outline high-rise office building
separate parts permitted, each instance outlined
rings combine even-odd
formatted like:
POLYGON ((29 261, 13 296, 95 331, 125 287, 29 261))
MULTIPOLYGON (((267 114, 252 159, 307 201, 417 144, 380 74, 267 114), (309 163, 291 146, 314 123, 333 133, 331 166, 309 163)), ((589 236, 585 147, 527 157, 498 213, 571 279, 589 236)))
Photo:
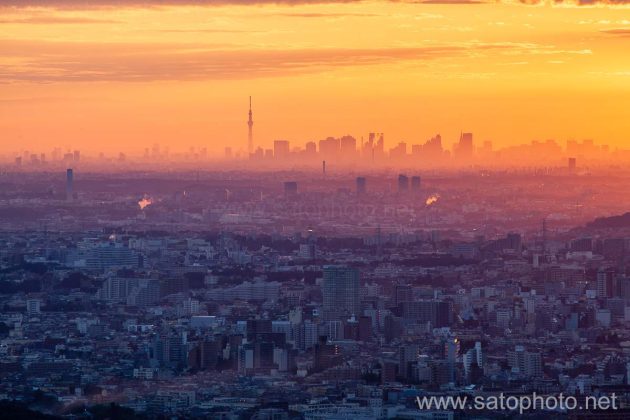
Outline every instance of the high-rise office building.
POLYGON ((297 182, 293 181, 289 181, 284 183, 284 194, 286 198, 292 198, 296 196, 297 196, 298 190, 298 186, 297 182))
POLYGON ((369 134, 368 140, 362 144, 362 154, 365 159, 373 162, 381 159, 384 155, 384 133, 375 133, 373 132, 369 134))
POLYGON ((398 177, 398 193, 405 192, 409 189, 409 180, 407 176, 401 173, 398 177))
POLYGON ((285 140, 275 140, 274 143, 274 157, 277 159, 284 159, 288 158, 290 151, 289 141, 285 140))
POLYGON ((428 140, 422 147, 422 155, 423 159, 429 159, 433 160, 442 158, 444 151, 442 145, 440 133, 428 140))
POLYGON ((366 178, 364 177, 357 177, 356 180, 356 189, 357 195, 364 195, 366 192, 366 178))
POLYGON ((513 250, 517 253, 521 253, 523 248, 521 235, 518 233, 508 233, 504 241, 505 249, 509 249, 513 250))
POLYGON ((399 306, 404 302, 409 302, 413 301, 413 290, 411 286, 406 284, 400 284, 395 286, 394 293, 394 302, 395 306, 399 306))
POLYGON ((70 201, 74 199, 74 187, 73 183, 74 179, 73 174, 73 169, 69 168, 66 172, 66 200, 70 201))
POLYGON ((420 176, 412 176, 411 181, 411 189, 414 191, 419 191, 421 186, 421 180, 420 176))
POLYGON ((518 344, 513 351, 508 351, 507 353, 508 365, 515 371, 526 377, 538 377, 542 375, 543 371, 542 355, 538 352, 532 352, 526 351, 524 347, 518 344))
POLYGON ((316 257, 316 245, 313 243, 307 243, 303 244, 300 244, 299 250, 299 254, 300 258, 311 259, 315 259, 316 257))
POLYGON ((308 157, 312 157, 316 155, 316 143, 312 141, 310 141, 306 143, 305 148, 305 153, 308 157))
POLYGON ((461 159, 468 159, 472 158, 474 149, 473 144, 473 133, 461 133, 459 142, 457 146, 456 156, 461 159))
POLYGON ((324 320, 333 320, 346 319, 351 316, 360 314, 360 306, 359 291, 360 287, 359 274, 358 270, 354 268, 345 266, 325 266, 323 270, 323 282, 322 287, 324 320))
POLYGON ((484 140, 483 146, 479 149, 479 153, 482 157, 487 158, 491 158, 493 153, 493 146, 492 141, 490 141, 486 140, 485 142, 484 140))
POLYGON ((603 267, 598 270, 596 283, 597 289, 597 297, 603 299, 607 298, 611 298, 615 295, 616 283, 615 285, 616 275, 616 270, 613 268, 603 268, 603 267))
POLYGON ((339 156, 340 152, 340 139, 332 137, 327 138, 319 141, 319 148, 320 154, 323 158, 335 160, 339 156))
POLYGON ((345 135, 340 140, 340 149, 341 155, 344 159, 349 160, 354 158, 356 153, 356 140, 353 136, 345 135))
POLYGON ((250 154, 250 158, 254 159, 255 160, 262 160, 264 157, 264 151, 261 147, 257 147, 254 152, 250 154))
POLYGON ((445 367, 448 373, 448 382, 454 382, 456 374, 456 365, 458 358, 460 350, 460 343, 459 339, 455 338, 450 338, 445 341, 444 346, 444 356, 446 363, 445 367))
POLYGON ((27 299, 26 302, 27 313, 30 315, 35 315, 41 313, 41 303, 42 303, 40 299, 27 299))
POLYGON ((575 171, 576 167, 576 158, 574 157, 569 157, 568 160, 568 168, 569 172, 573 173, 575 171))
POLYGON ((160 300, 161 285, 159 279, 137 279, 137 286, 132 289, 126 299, 126 302, 128 306, 146 307, 154 304, 160 300))
POLYGON ((473 348, 471 348, 463 355, 462 360, 464 368, 464 372, 466 377, 470 381, 474 381, 475 372, 483 369, 483 361, 484 359, 481 342, 476 342, 473 348))
POLYGON ((393 159, 404 159, 407 155, 407 144, 404 142, 399 142, 397 146, 396 146, 390 150, 390 158, 393 159))

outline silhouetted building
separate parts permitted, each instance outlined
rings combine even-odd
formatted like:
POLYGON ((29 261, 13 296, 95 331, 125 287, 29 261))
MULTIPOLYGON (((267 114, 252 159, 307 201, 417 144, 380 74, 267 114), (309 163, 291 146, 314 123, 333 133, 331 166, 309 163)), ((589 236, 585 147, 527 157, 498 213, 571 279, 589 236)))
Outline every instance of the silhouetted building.
POLYGON ((457 148, 456 153, 456 157, 462 159, 468 159, 472 158, 474 149, 473 142, 473 133, 461 133, 460 139, 457 148))
POLYGON ((253 340, 257 335, 262 334, 267 334, 272 333, 272 324, 271 320, 261 319, 251 319, 247 321, 246 325, 247 331, 247 336, 248 340, 253 340))
POLYGON ((570 250, 574 252, 586 252, 593 251, 593 239, 589 237, 585 237, 587 238, 581 238, 571 241, 570 246, 570 250))
POLYGON ((395 147, 390 150, 390 158, 399 160, 405 158, 407 154, 407 144, 404 142, 399 142, 399 144, 395 147))
POLYGON ((421 180, 420 176, 412 176, 411 181, 411 189, 414 191, 419 191, 421 186, 421 180))
POLYGON ((139 265, 139 258, 132 250, 120 243, 111 242, 109 243, 102 244, 89 250, 86 259, 86 268, 93 270, 102 271, 113 268, 137 268, 139 265))
POLYGON ((67 169, 66 174, 66 200, 70 201, 74 199, 74 185, 73 169, 67 169))
POLYGON ((404 302, 408 302, 413 301, 413 291, 411 286, 406 284, 399 284, 395 286, 394 295, 394 302, 395 306, 399 306, 404 302))
POLYGON ((443 157, 444 152, 441 141, 441 137, 438 133, 436 136, 428 140, 422 147, 422 159, 427 161, 431 161, 438 160, 443 157))
POLYGON ((404 319, 410 321, 418 323, 425 323, 430 322, 433 327, 443 327, 450 326, 453 321, 452 303, 448 301, 432 300, 420 300, 418 301, 402 302, 402 314, 404 319))
POLYGON ((364 177, 357 177, 356 180, 356 189, 357 195, 362 195, 366 193, 366 178, 364 177))
POLYGON ((361 341, 369 341, 372 335, 372 321, 371 317, 367 316, 360 316, 359 319, 359 326, 358 339, 361 341))
POLYGON ((351 316, 360 314, 360 306, 359 291, 360 287, 359 274, 358 270, 350 267, 342 266, 325 266, 323 270, 323 282, 322 286, 324 319, 329 320, 346 319, 351 316))
POLYGON ((354 158, 356 153, 356 140, 353 136, 345 135, 340 140, 340 152, 342 157, 347 160, 350 160, 354 158))
POLYGON ((398 177, 398 191, 399 193, 406 192, 409 188, 409 180, 407 176, 401 173, 398 177))
POLYGON ((287 159, 290 153, 289 141, 285 140, 275 140, 274 143, 274 157, 277 159, 287 159))
POLYGON ((289 181, 284 183, 284 191, 285 197, 290 198, 297 196, 298 190, 298 186, 297 182, 293 181, 289 181))
POLYGON ((597 273, 597 298, 612 298, 615 294, 616 289, 615 284, 616 276, 616 272, 614 268, 600 268, 597 273))
POLYGON ((188 360, 188 364, 191 368, 204 370, 207 369, 215 369, 219 359, 219 353, 220 349, 218 341, 203 341, 196 344, 189 353, 188 360))
POLYGON ((332 137, 327 138, 319 141, 319 148, 320 154, 323 158, 328 160, 333 159, 333 160, 339 156, 340 152, 340 139, 332 137))
POLYGON ((327 343, 326 336, 321 336, 318 343, 315 345, 314 354, 314 364, 313 368, 315 372, 319 372, 337 365, 343 361, 342 357, 341 350, 337 345, 327 343))
POLYGON ((507 357, 509 366, 515 371, 526 377, 537 377, 542 376, 543 370, 542 355, 538 352, 527 352, 524 347, 520 345, 517 345, 514 351, 507 351, 507 357))
POLYGON ((313 157, 316 155, 317 151, 316 147, 316 143, 312 141, 310 141, 306 143, 305 148, 304 150, 307 157, 313 157))

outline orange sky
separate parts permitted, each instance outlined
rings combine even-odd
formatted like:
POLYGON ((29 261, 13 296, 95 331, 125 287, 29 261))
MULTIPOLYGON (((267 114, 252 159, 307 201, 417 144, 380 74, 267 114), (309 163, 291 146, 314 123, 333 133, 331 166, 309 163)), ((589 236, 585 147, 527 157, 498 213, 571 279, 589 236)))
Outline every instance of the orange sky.
POLYGON ((461 130, 474 132, 476 141, 492 140, 497 147, 540 139, 592 138, 599 142, 630 149, 630 8, 622 6, 577 6, 573 4, 527 6, 515 3, 451 4, 377 1, 287 5, 243 0, 218 6, 200 0, 201 6, 185 5, 194 1, 163 1, 171 5, 141 6, 126 0, 98 0, 95 8, 77 0, 0 0, 0 155, 26 150, 47 152, 53 147, 80 149, 85 153, 126 151, 132 154, 157 143, 174 151, 200 146, 221 154, 226 145, 245 150, 247 141, 247 97, 253 95, 255 144, 270 147, 274 139, 288 139, 299 146, 308 140, 351 134, 358 138, 372 131, 384 131, 388 148, 401 140, 416 144, 439 132, 449 146, 461 130), (33 7, 12 7, 16 3, 33 7))

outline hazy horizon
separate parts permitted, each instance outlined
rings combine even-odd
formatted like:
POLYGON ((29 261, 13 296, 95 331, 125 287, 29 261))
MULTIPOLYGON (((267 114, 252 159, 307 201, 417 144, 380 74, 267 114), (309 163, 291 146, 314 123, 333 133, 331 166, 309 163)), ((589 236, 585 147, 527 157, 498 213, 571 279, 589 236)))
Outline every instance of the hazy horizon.
POLYGON ((625 114, 630 104, 629 55, 620 53, 626 49, 630 24, 624 2, 583 4, 566 3, 527 5, 516 2, 489 3, 472 1, 387 2, 383 1, 348 2, 114 1, 4 1, 0 1, 2 99, 0 103, 1 155, 17 150, 80 149, 83 153, 139 153, 157 143, 174 151, 205 147, 210 155, 221 156, 225 147, 246 151, 248 97, 253 96, 254 145, 271 149, 274 140, 286 139, 297 145, 322 138, 352 134, 358 139, 373 131, 384 133, 390 147, 402 140, 414 145, 440 133, 449 148, 462 131, 474 133, 479 144, 489 140, 498 148, 547 139, 594 139, 597 143, 623 149, 629 145, 630 121, 625 114))

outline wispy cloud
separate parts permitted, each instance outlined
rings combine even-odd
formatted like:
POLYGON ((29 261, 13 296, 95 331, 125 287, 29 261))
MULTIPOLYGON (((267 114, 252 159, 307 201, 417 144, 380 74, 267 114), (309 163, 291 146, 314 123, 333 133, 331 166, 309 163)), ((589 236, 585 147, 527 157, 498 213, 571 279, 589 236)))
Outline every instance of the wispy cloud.
POLYGON ((265 33, 269 31, 251 30, 229 29, 198 28, 192 28, 190 29, 158 29, 153 31, 165 33, 210 33, 214 34, 237 33, 244 33, 248 34, 259 33, 265 33))
POLYGON ((184 44, 134 44, 15 41, 0 41, 4 57, 0 66, 0 82, 7 83, 24 81, 39 82, 110 81, 199 80, 259 78, 327 71, 337 68, 395 63, 405 61, 422 61, 458 56, 478 56, 485 51, 519 48, 513 45, 495 44, 479 44, 401 48, 352 49, 348 48, 309 49, 244 50, 224 49, 218 45, 184 44))
POLYGON ((41 24, 45 25, 56 24, 89 24, 100 23, 107 24, 120 23, 119 21, 82 17, 73 17, 51 16, 33 16, 33 17, 10 19, 0 19, 0 24, 41 24))
POLYGON ((602 30, 601 32, 612 35, 615 35, 621 37, 630 37, 630 29, 627 29, 622 28, 618 29, 612 29, 602 30))
MULTIPOLYGON (((0 0, 0 6, 23 7, 49 7, 69 9, 83 9, 105 7, 147 7, 152 8, 166 6, 215 6, 238 5, 281 4, 295 5, 337 3, 350 3, 359 2, 363 0, 92 0, 88 1, 82 0, 0 0)), ((469 5, 480 4, 507 3, 511 4, 565 6, 630 6, 630 0, 384 0, 382 1, 401 2, 420 4, 469 5)))
POLYGON ((4 6, 17 7, 48 7, 64 9, 116 8, 131 7, 140 7, 149 8, 173 6, 215 6, 238 5, 282 4, 295 5, 314 4, 358 2, 362 0, 92 0, 88 1, 82 0, 0 0, 0 7, 4 6))
POLYGON ((331 18, 354 17, 378 17, 383 15, 371 13, 328 13, 306 12, 302 13, 298 12, 292 12, 288 13, 275 13, 274 16, 289 17, 315 18, 331 18))
POLYGON ((513 1, 507 0, 500 0, 500 2, 514 3, 518 3, 528 5, 540 5, 563 6, 626 6, 630 5, 630 0, 517 0, 513 1))
POLYGON ((395 2, 400 2, 418 4, 433 4, 454 5, 470 5, 481 4, 496 3, 495 1, 475 0, 389 0, 395 2))

